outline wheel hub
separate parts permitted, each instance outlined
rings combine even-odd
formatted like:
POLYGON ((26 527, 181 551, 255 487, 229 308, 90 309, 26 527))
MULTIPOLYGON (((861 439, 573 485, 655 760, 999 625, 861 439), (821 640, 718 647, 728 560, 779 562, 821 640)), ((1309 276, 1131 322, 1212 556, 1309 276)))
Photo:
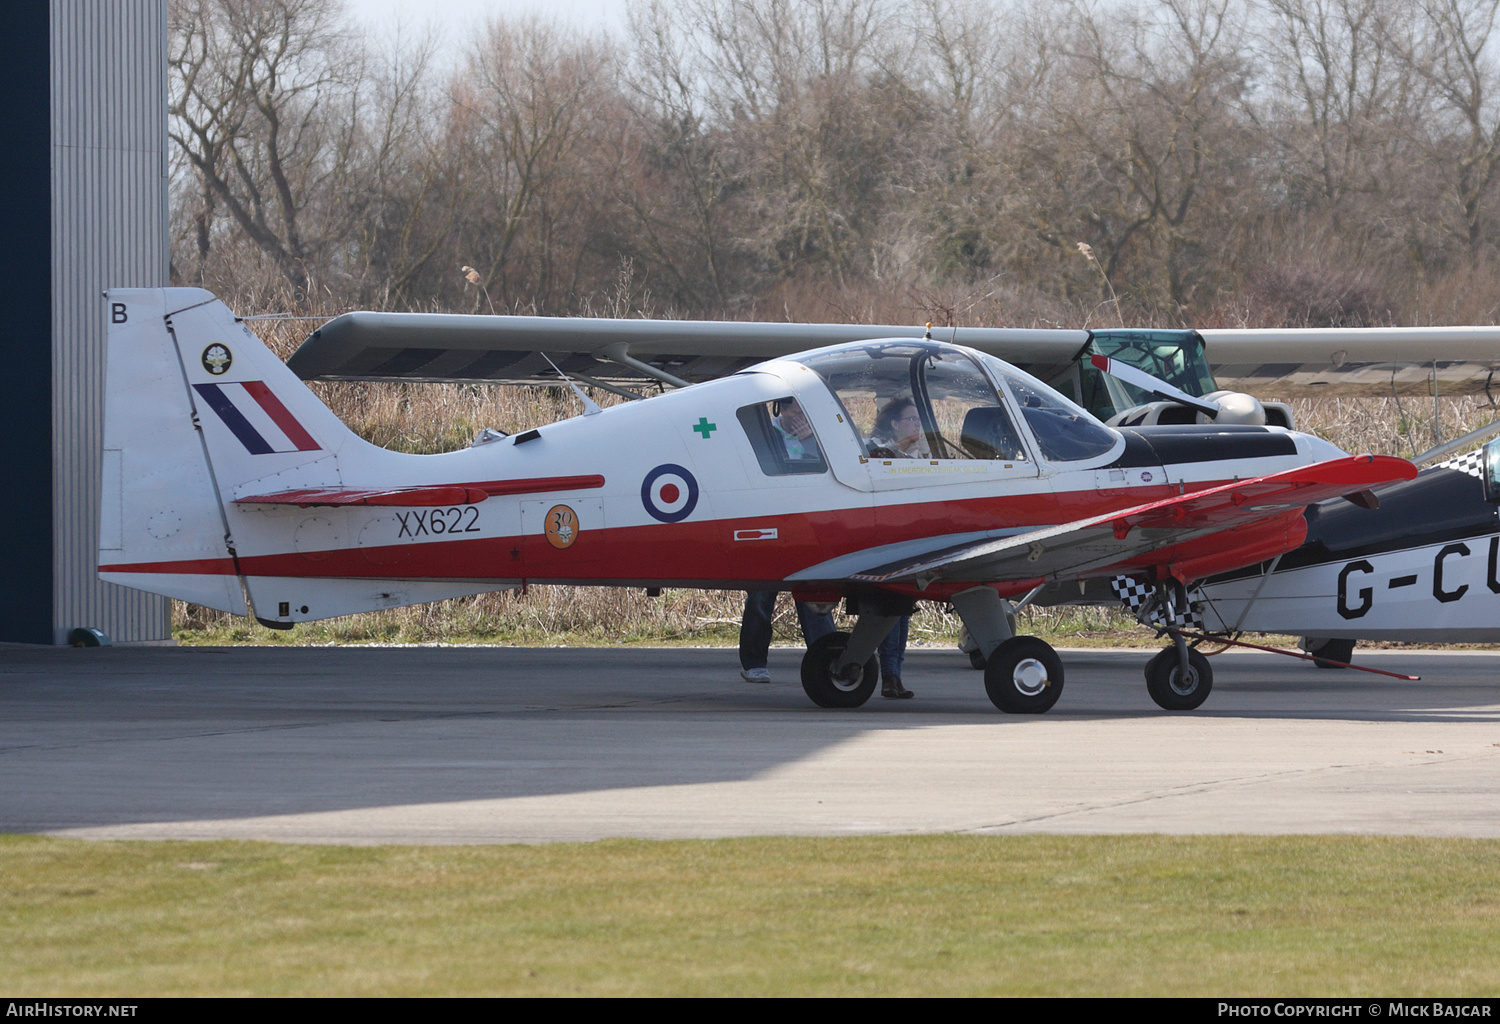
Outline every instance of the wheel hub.
POLYGON ((862 666, 851 664, 840 670, 830 667, 829 677, 832 686, 839 691, 848 692, 858 689, 863 677, 862 666))
POLYGON ((1040 694, 1050 683, 1047 669, 1041 661, 1033 658, 1028 658, 1019 662, 1013 670, 1012 677, 1013 684, 1018 691, 1024 695, 1030 697, 1040 694))
POLYGON ((1169 678, 1169 687, 1177 694, 1181 696, 1190 696, 1197 690, 1199 682, 1197 671, 1190 666, 1185 672, 1180 666, 1172 672, 1169 678))

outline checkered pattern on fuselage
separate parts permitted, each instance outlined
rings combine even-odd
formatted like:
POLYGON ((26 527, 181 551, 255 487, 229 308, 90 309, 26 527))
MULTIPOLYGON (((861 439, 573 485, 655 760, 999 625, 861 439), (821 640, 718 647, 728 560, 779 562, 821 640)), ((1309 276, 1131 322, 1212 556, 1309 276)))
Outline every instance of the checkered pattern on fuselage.
MULTIPOLYGON (((1157 628, 1175 627, 1180 628, 1190 627, 1200 631, 1205 628, 1202 618, 1193 610, 1190 602, 1186 609, 1177 609, 1177 597, 1180 592, 1173 589, 1169 594, 1170 623, 1160 607, 1152 609, 1146 623, 1157 628)), ((1121 575, 1111 579, 1111 589, 1133 615, 1140 619, 1140 610, 1154 592, 1153 586, 1129 576, 1121 575)))

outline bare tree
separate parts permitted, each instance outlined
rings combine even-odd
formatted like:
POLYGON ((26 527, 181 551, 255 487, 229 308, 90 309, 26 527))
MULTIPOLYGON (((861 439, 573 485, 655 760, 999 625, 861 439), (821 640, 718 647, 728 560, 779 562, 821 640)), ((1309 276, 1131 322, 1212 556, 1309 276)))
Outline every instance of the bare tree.
POLYGON ((1424 78, 1431 90, 1429 106, 1414 126, 1428 155, 1427 169, 1446 184, 1449 202, 1436 213, 1441 223, 1467 246, 1471 259, 1477 260, 1490 243, 1488 231, 1497 178, 1500 174, 1500 72, 1493 43, 1500 0, 1421 0, 1410 35, 1395 40, 1408 67, 1424 78))
POLYGON ((170 135, 197 177, 201 202, 197 238, 200 255, 211 247, 211 222, 222 210, 296 288, 304 292, 329 240, 342 236, 352 214, 340 201, 314 202, 337 196, 349 174, 359 111, 359 89, 363 68, 340 21, 341 7, 335 0, 172 0, 170 135))
MULTIPOLYGON (((1245 150, 1243 104, 1248 75, 1243 15, 1234 0, 1157 0, 1142 8, 1107 10, 1075 3, 1067 73, 1050 94, 1056 134, 1047 143, 1075 153, 1074 171, 1064 183, 1068 202, 1077 208, 1107 276, 1145 300, 1162 299, 1177 309, 1185 308, 1216 267, 1213 250, 1226 243, 1222 230, 1235 219, 1235 190, 1227 187, 1239 176, 1245 150)), ((1053 229, 1053 243, 1067 251, 1079 241, 1053 229)))
POLYGON ((452 88, 454 142, 457 148, 448 154, 467 200, 462 235, 468 241, 485 290, 510 302, 525 298, 526 291, 546 290, 568 274, 577 250, 560 246, 557 232, 593 198, 587 177, 599 154, 592 147, 615 109, 616 58, 611 48, 600 40, 581 38, 535 18, 511 22, 500 19, 490 24, 452 88), (530 243, 525 264, 516 259, 523 240, 530 243))
POLYGON ((363 94, 364 116, 357 157, 358 172, 351 175, 344 201, 351 205, 354 222, 347 241, 344 262, 350 277, 360 284, 362 293, 385 306, 408 301, 410 286, 444 247, 457 216, 458 204, 447 201, 443 189, 448 175, 441 142, 442 109, 431 88, 432 66, 438 39, 431 33, 415 37, 399 32, 367 62, 370 68, 363 94))
POLYGON ((1396 172, 1395 162, 1422 101, 1421 81, 1400 58, 1395 46, 1408 7, 1393 0, 1266 0, 1272 27, 1260 47, 1274 71, 1269 126, 1284 155, 1282 172, 1294 202, 1315 202, 1339 214, 1349 195, 1371 195, 1384 190, 1384 175, 1396 172))

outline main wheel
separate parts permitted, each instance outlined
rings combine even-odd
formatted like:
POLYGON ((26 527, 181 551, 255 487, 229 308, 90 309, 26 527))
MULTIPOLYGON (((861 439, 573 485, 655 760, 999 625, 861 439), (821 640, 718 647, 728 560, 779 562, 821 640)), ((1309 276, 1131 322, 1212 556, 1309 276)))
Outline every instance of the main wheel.
POLYGON ((879 680, 879 667, 877 658, 872 655, 856 673, 850 673, 851 679, 833 674, 833 668, 845 651, 849 638, 847 632, 833 632, 822 637, 811 644, 802 661, 801 676, 804 690, 814 703, 823 708, 853 708, 864 704, 874 692, 879 680))
POLYGON ((1036 637, 1022 636, 1006 640, 993 651, 985 665, 985 686, 987 694, 996 707, 1005 712, 1039 714, 1048 711, 1057 701, 1063 688, 1064 674, 1061 660, 1049 645, 1036 637))
POLYGON ((981 650, 976 650, 968 652, 969 661, 972 669, 981 671, 985 669, 986 663, 984 656, 981 650))
POLYGON ((1146 664, 1145 673, 1148 693, 1159 706, 1167 710, 1192 710, 1201 705, 1208 696, 1212 687, 1212 669, 1206 657, 1191 648, 1188 652, 1188 669, 1185 677, 1176 646, 1162 650, 1146 664))
POLYGON ((1351 663, 1356 641, 1349 639, 1324 639, 1316 641, 1312 638, 1308 638, 1306 651, 1313 656, 1315 666, 1322 669, 1340 669, 1345 666, 1330 663, 1334 662, 1351 663))

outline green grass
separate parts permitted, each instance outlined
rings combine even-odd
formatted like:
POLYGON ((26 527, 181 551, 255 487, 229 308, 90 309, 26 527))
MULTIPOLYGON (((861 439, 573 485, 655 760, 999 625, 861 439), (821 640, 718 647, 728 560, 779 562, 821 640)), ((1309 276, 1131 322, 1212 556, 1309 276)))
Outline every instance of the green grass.
POLYGON ((240 843, 96 843, 27 837, 0 838, 0 988, 29 995, 806 994, 1494 995, 1500 988, 1500 841, 1360 837, 1012 837, 924 836, 667 842, 618 841, 542 846, 349 848, 240 843))

